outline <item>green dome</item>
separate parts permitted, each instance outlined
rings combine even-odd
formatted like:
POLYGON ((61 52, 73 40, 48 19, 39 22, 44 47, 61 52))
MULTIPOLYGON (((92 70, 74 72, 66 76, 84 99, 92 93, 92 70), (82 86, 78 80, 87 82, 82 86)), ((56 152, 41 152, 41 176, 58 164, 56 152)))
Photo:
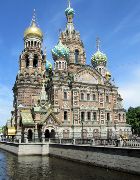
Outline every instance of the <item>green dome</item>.
POLYGON ((69 56, 69 50, 66 46, 62 44, 61 40, 59 40, 58 44, 52 49, 52 53, 54 60, 61 58, 63 58, 67 60, 68 60, 69 56))
POLYGON ((70 7, 68 7, 65 11, 66 16, 72 15, 73 17, 75 13, 74 14, 74 9, 70 7))
POLYGON ((99 65, 101 63, 106 63, 107 61, 107 56, 99 50, 92 56, 91 61, 93 65, 94 66, 99 65))

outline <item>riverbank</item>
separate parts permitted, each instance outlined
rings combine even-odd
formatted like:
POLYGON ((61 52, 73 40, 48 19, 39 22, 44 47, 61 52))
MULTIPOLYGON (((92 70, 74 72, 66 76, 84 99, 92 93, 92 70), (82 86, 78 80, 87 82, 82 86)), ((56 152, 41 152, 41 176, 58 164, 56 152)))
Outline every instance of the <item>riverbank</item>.
POLYGON ((96 166, 103 167, 108 169, 112 169, 129 173, 133 174, 137 174, 140 175, 140 149, 132 148, 108 147, 98 146, 78 145, 68 145, 70 144, 65 145, 61 144, 41 143, 30 143, 26 144, 22 143, 21 144, 15 143, 6 143, 2 142, 1 144, 0 142, 0 148, 4 150, 8 151, 19 156, 31 156, 35 155, 46 156, 51 156, 63 159, 67 159, 67 160, 79 162, 96 166))

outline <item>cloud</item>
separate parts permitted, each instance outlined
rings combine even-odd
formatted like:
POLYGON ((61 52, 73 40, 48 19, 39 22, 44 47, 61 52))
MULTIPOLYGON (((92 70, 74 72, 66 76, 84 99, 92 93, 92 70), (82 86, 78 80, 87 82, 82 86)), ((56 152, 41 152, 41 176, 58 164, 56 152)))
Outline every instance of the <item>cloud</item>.
POLYGON ((138 66, 134 68, 130 71, 129 72, 129 76, 134 78, 128 79, 128 81, 124 82, 122 82, 120 86, 119 91, 122 96, 122 97, 124 100, 124 106, 125 108, 129 108, 131 106, 133 107, 140 106, 140 82, 139 84, 140 76, 140 66, 138 66))
POLYGON ((8 87, 5 85, 1 85, 0 83, 0 126, 5 125, 5 124, 7 120, 8 119, 9 119, 11 115, 10 114, 10 113, 12 109, 12 100, 13 102, 12 90, 8 87))

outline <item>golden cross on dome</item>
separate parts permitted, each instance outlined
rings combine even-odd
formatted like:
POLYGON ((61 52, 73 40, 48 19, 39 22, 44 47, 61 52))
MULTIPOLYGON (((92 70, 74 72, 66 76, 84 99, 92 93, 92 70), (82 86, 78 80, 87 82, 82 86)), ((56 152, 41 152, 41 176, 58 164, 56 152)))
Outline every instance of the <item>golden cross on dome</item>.
POLYGON ((70 0, 68 0, 68 7, 70 8, 71 7, 71 3, 70 0))
POLYGON ((34 8, 33 15, 32 21, 35 22, 36 22, 36 10, 34 8))
POLYGON ((98 52, 100 49, 100 40, 98 36, 96 39, 96 45, 98 52))

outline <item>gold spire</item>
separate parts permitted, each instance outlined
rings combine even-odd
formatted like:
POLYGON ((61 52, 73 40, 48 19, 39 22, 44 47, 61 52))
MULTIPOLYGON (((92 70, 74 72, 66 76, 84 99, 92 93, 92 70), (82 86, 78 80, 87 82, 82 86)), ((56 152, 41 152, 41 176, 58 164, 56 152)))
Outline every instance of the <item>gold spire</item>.
POLYGON ((33 15, 30 27, 25 30, 24 34, 24 38, 29 37, 38 37, 42 39, 43 38, 43 34, 40 28, 38 26, 37 28, 36 15, 35 10, 34 8, 33 15))
POLYGON ((96 43, 97 51, 100 51, 100 40, 98 36, 96 39, 96 43))

